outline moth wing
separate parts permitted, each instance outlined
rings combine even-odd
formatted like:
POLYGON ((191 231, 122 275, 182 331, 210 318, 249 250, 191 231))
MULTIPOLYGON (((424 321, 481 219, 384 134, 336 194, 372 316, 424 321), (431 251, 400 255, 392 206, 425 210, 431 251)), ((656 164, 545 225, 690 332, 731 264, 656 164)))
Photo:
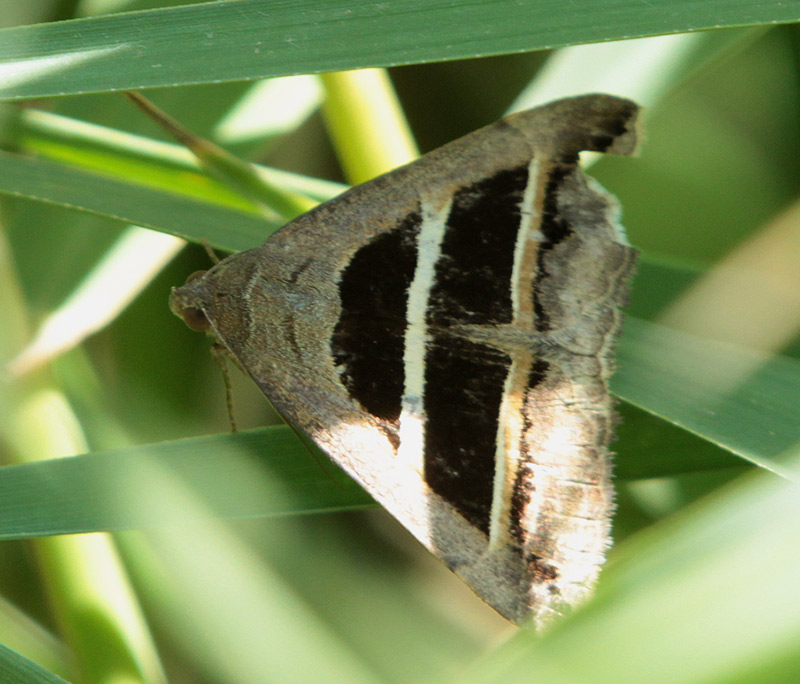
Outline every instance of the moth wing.
MULTIPOLYGON (((557 291, 562 284, 553 270, 574 256, 587 264, 608 245, 624 247, 613 220, 614 203, 585 182, 576 167, 580 149, 629 153, 634 150, 636 105, 616 97, 594 95, 564 100, 502 120, 344 194, 288 224, 259 247, 225 259, 202 277, 173 292, 174 311, 200 310, 216 335, 285 417, 308 435, 425 545, 465 579, 480 596, 515 623, 537 615, 542 621, 575 598, 562 586, 560 568, 547 564, 529 526, 537 524, 529 501, 511 502, 514 473, 526 468, 533 443, 525 422, 544 342, 561 344, 573 338, 588 308, 557 291), (511 524, 526 527, 515 536, 511 524)), ((625 270, 623 266, 602 314, 615 309, 625 270)), ((597 570, 594 565, 569 582, 592 583, 597 570)), ((603 341, 615 328, 615 318, 595 335, 603 341)))

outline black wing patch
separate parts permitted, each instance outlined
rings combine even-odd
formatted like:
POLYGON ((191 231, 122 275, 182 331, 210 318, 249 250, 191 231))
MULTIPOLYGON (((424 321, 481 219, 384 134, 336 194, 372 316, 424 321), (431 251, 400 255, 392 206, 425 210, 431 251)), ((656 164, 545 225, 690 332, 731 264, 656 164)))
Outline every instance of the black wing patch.
POLYGON ((351 396, 376 417, 395 423, 400 415, 404 384, 403 361, 408 289, 414 276, 417 260, 417 239, 421 222, 421 215, 417 211, 405 217, 394 230, 380 235, 359 250, 342 273, 339 285, 342 312, 331 339, 331 350, 342 381, 351 396))

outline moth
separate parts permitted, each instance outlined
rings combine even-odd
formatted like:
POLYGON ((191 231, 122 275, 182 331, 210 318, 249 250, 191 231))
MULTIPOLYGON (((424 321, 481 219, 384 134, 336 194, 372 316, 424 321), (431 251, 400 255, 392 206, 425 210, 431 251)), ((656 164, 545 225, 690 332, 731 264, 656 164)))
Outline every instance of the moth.
POLYGON ((598 94, 564 99, 505 118, 339 196, 289 223, 257 248, 233 255, 171 293, 170 308, 193 328, 209 331, 258 385, 279 412, 320 447, 483 599, 511 622, 544 625, 588 597, 610 544, 610 518, 614 505, 609 451, 615 418, 608 387, 613 350, 636 256, 618 222, 618 202, 578 168, 580 150, 629 155, 635 150, 637 107, 632 101, 598 94))

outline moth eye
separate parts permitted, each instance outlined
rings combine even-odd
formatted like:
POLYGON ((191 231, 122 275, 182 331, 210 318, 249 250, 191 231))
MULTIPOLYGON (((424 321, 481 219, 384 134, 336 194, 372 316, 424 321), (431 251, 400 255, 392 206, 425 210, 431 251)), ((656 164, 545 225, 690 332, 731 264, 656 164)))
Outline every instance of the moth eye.
POLYGON ((183 319, 187 326, 193 330, 204 332, 208 330, 210 326, 210 324, 205 314, 200 308, 188 307, 181 312, 183 319))
POLYGON ((187 284, 203 276, 207 273, 207 270, 200 270, 194 272, 187 277, 185 284, 187 284))

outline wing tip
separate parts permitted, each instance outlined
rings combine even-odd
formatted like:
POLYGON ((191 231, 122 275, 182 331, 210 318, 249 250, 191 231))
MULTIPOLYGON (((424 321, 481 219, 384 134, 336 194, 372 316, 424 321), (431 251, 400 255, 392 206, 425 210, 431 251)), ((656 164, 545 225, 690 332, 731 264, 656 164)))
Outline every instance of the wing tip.
POLYGON ((530 110, 517 113, 506 119, 510 124, 523 131, 538 144, 546 146, 555 152, 574 154, 585 150, 627 156, 635 154, 638 146, 639 134, 638 121, 641 109, 633 100, 617 96, 599 93, 593 93, 559 99, 530 110))

